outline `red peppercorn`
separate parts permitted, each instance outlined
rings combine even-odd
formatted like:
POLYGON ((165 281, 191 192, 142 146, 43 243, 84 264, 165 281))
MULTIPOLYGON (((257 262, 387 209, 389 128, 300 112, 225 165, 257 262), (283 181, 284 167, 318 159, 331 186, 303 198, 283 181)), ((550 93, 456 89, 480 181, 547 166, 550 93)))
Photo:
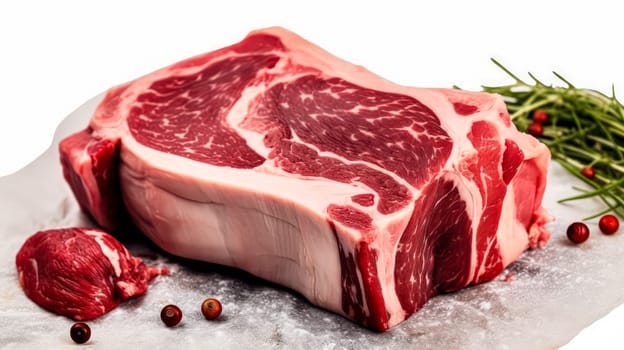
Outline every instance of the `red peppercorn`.
POLYGON ((593 179, 595 176, 595 170, 593 167, 589 166, 582 168, 581 173, 582 175, 589 179, 593 179))
POLYGON ((609 214, 600 218, 599 223, 599 227, 602 232, 603 233, 607 235, 611 235, 615 233, 619 228, 619 220, 613 215, 609 214))
POLYGON ((170 304, 165 306, 161 311, 160 317, 164 324, 168 327, 172 327, 176 325, 181 321, 182 317, 182 312, 178 306, 170 304))
POLYGON ((569 240, 577 244, 583 243, 588 239, 590 234, 589 229, 585 223, 579 222, 575 222, 570 225, 567 230, 567 236, 569 240))
POLYGON ((536 122, 532 122, 528 127, 527 132, 528 130, 528 133, 535 137, 538 137, 542 135, 544 131, 543 125, 540 123, 536 122))
POLYGON ((85 323, 79 322, 81 323, 74 323, 70 329, 70 337, 75 343, 82 344, 86 342, 90 339, 91 331, 89 326, 85 323))
POLYGON ((532 118, 534 122, 540 123, 542 124, 548 121, 549 117, 547 113, 543 110, 539 109, 535 111, 534 110, 532 118))
POLYGON ((222 311, 222 306, 218 299, 212 298, 208 298, 203 302, 201 306, 201 310, 202 314, 206 317, 206 319, 212 320, 218 318, 222 311))

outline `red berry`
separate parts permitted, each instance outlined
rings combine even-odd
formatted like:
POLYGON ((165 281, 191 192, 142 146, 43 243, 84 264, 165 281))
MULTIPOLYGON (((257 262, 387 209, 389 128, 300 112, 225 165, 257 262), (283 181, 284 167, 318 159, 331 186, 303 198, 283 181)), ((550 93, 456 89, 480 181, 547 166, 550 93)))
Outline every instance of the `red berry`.
POLYGON ((536 122, 532 122, 528 127, 527 132, 528 130, 528 133, 535 137, 538 137, 542 135, 544 131, 543 125, 540 123, 536 122))
POLYGON ((203 302, 201 306, 201 310, 202 314, 206 317, 206 319, 212 320, 215 319, 221 314, 222 310, 222 306, 219 300, 212 298, 208 298, 203 302))
POLYGON ((589 166, 582 168, 581 173, 582 175, 589 179, 593 179, 595 176, 595 170, 593 167, 589 166))
POLYGON ((599 223, 599 227, 603 234, 610 235, 614 234, 618 229, 619 227, 619 220, 613 215, 609 214, 600 218, 599 223))
POLYGON ((542 124, 548 121, 549 117, 547 113, 543 110, 539 109, 535 111, 534 112, 532 117, 534 122, 540 123, 542 124))
POLYGON ((172 327, 176 325, 181 321, 182 317, 182 312, 178 306, 170 304, 165 306, 162 310, 160 316, 164 324, 168 327, 172 327))
POLYGON ((70 330, 70 336, 73 341, 79 344, 82 344, 86 342, 90 339, 91 331, 89 326, 85 323, 79 322, 81 323, 77 323, 73 324, 70 330))
POLYGON ((583 243, 588 239, 590 234, 589 229, 584 223, 580 222, 575 222, 568 227, 567 232, 567 236, 569 240, 577 244, 583 243))

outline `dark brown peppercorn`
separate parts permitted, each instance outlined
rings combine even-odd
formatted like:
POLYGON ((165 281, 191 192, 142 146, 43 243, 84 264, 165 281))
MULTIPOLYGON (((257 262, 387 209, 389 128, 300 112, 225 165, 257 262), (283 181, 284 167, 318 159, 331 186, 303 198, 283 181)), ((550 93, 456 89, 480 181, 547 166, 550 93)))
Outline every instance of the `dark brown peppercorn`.
POLYGON ((73 324, 70 330, 70 336, 73 341, 79 344, 81 344, 85 343, 90 339, 91 331, 89 326, 85 323, 79 322, 81 323, 77 323, 73 324))
POLYGON ((580 222, 575 222, 568 227, 567 232, 567 236, 569 240, 577 244, 583 243, 588 239, 590 234, 589 229, 584 223, 580 222))
POLYGON ((182 317, 182 312, 180 308, 175 305, 170 304, 165 306, 162 310, 160 316, 164 324, 168 327, 172 327, 177 325, 181 321, 182 317))

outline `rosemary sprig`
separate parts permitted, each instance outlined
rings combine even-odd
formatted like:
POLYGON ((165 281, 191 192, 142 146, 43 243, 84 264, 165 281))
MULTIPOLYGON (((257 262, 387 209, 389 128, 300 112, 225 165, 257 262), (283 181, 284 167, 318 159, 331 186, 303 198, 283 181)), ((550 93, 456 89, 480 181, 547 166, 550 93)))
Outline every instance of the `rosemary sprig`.
POLYGON ((549 147, 553 158, 572 174, 589 186, 590 190, 574 188, 582 193, 562 199, 559 203, 590 198, 599 198, 605 203, 605 209, 586 218, 588 220, 610 212, 624 218, 624 105, 616 99, 614 88, 609 96, 594 90, 576 87, 558 73, 552 72, 565 86, 546 85, 529 73, 532 82, 525 82, 493 58, 495 64, 514 80, 512 84, 500 86, 483 86, 484 91, 501 95, 505 100, 513 122, 522 131, 526 132, 532 121, 532 113, 538 109, 544 110, 549 116, 549 121, 544 124, 544 133, 538 138, 549 147), (593 167, 596 175, 592 178, 585 177, 581 171, 586 167, 593 167))

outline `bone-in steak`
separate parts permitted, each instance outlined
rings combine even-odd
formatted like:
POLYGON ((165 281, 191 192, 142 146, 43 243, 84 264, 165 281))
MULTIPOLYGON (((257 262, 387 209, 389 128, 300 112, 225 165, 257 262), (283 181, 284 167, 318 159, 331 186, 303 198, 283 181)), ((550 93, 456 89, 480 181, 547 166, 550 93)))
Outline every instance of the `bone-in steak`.
POLYGON ((541 205, 550 153, 537 139, 516 130, 500 96, 445 89, 422 89, 396 85, 338 58, 284 29, 273 28, 250 33, 241 43, 183 61, 110 90, 97 109, 87 129, 65 139, 59 146, 65 175, 83 209, 105 228, 114 229, 126 214, 153 242, 174 255, 237 267, 300 292, 311 302, 373 329, 384 330, 404 320, 436 293, 452 291, 494 278, 526 249, 544 244, 549 236, 543 225, 550 219, 541 205))

